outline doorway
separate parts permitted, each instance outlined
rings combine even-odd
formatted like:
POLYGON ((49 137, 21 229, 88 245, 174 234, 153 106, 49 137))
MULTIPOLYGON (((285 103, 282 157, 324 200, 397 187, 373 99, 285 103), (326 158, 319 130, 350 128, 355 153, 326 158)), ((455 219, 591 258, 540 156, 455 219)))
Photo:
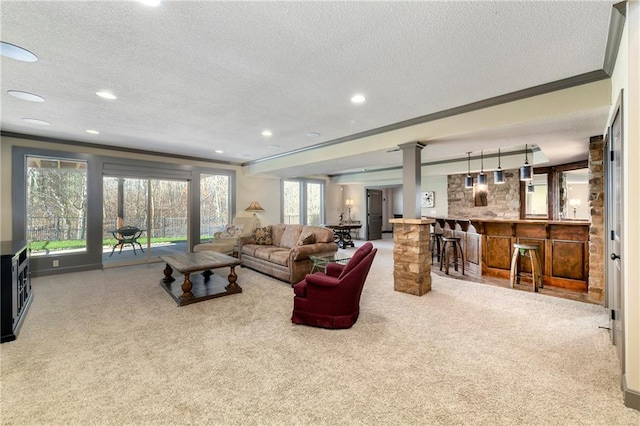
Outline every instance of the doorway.
POLYGON ((188 245, 188 181, 164 179, 117 176, 103 176, 103 266, 145 263, 158 261, 158 257, 164 254, 186 253, 188 245), (118 230, 127 227, 137 229, 128 239, 124 239, 118 230))
POLYGON ((378 240, 382 238, 382 190, 370 189, 366 189, 367 205, 367 240, 378 240))
POLYGON ((623 376, 625 372, 625 338, 623 326, 624 310, 624 283, 622 279, 622 252, 624 233, 622 225, 623 190, 622 192, 623 161, 622 112, 621 93, 612 119, 610 123, 606 143, 606 173, 608 198, 607 203, 607 228, 608 232, 607 257, 607 276, 606 305, 610 310, 612 342, 616 348, 623 376))

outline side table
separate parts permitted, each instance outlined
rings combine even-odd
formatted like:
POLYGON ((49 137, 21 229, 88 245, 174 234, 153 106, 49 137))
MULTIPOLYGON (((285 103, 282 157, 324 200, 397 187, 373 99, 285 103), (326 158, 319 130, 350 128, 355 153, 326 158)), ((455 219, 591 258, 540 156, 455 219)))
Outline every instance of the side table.
POLYGON ((351 257, 349 254, 338 252, 326 252, 308 256, 313 261, 313 265, 310 274, 320 270, 324 272, 326 271, 326 265, 329 263, 340 263, 345 264, 349 261, 351 257))

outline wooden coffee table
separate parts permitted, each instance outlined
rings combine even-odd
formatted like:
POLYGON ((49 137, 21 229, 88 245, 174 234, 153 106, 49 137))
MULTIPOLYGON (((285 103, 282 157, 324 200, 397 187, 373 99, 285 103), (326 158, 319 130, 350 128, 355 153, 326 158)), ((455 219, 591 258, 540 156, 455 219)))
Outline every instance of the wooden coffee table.
POLYGON ((179 306, 187 305, 205 300, 243 292, 242 288, 236 283, 237 277, 234 268, 242 263, 239 259, 224 254, 211 251, 202 252, 159 256, 166 264, 164 271, 165 277, 160 281, 160 285, 169 293, 179 306), (176 280, 172 277, 173 269, 184 275, 184 280, 181 286, 172 283, 176 280), (212 272, 211 270, 225 267, 230 267, 230 274, 225 278, 212 272), (202 274, 192 274, 192 273, 202 271, 202 274))

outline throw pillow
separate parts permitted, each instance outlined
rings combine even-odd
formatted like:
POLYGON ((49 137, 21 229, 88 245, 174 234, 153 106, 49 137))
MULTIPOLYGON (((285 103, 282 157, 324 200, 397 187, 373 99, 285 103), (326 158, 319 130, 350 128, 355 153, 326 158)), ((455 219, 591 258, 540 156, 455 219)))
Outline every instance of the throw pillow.
POLYGON ((297 243, 298 246, 313 244, 316 242, 315 234, 310 232, 308 232, 300 235, 299 239, 297 243))
POLYGON ((238 238, 241 236, 244 225, 227 225, 224 230, 220 233, 220 237, 223 238, 238 238))
POLYGON ((256 244, 263 245, 269 245, 273 244, 271 226, 266 226, 268 227, 256 228, 253 232, 252 237, 255 241, 256 244))

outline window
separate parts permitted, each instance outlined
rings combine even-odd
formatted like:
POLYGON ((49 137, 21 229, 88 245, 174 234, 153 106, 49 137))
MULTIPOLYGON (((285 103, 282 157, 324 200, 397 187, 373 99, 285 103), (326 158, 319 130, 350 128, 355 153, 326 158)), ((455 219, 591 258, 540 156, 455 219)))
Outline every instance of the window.
POLYGON ((282 186, 282 198, 283 202, 282 211, 282 222, 288 224, 295 224, 318 225, 324 222, 324 181, 300 179, 301 180, 284 180, 282 186))
POLYGON ((86 252, 87 240, 87 162, 62 158, 26 156, 26 163, 26 209, 27 213, 26 234, 27 239, 31 241, 31 255, 38 256, 51 254, 55 255, 73 252, 86 252))

